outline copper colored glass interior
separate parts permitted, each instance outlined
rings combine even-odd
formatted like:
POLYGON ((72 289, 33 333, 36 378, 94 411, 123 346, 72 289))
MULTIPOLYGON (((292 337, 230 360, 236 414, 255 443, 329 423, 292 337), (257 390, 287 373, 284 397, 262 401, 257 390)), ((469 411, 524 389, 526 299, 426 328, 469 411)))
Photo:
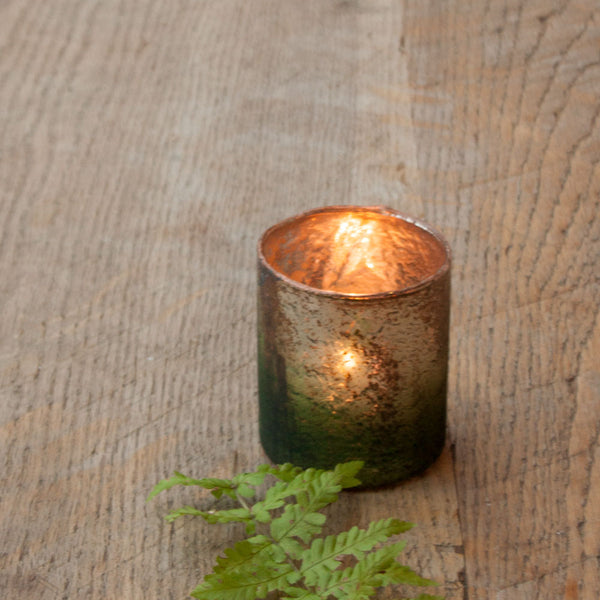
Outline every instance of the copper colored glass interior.
POLYGON ((414 286, 436 274, 447 261, 446 251, 442 242, 427 230, 393 215, 366 210, 337 210, 308 214, 283 223, 267 232, 262 242, 262 249, 266 262, 276 271, 299 283, 321 290, 352 295, 366 295, 400 291, 414 286))

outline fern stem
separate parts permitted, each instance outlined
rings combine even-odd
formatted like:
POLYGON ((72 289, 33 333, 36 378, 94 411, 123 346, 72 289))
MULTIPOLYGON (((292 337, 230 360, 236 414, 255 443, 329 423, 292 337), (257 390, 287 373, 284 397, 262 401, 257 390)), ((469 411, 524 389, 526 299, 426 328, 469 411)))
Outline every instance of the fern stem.
POLYGON ((236 497, 238 501, 242 506, 245 509, 249 511, 250 511, 250 507, 248 505, 244 500, 242 496, 236 491, 236 497))

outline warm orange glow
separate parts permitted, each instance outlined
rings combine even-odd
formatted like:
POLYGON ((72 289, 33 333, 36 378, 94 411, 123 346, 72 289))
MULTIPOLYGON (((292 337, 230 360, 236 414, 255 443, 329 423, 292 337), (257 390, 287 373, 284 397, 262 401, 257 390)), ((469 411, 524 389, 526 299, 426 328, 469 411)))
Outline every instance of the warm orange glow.
POLYGON ((345 370, 350 371, 355 367, 357 363, 356 356, 350 351, 346 351, 342 356, 342 365, 345 370))
POLYGON ((324 288, 353 293, 367 292, 376 289, 387 289, 395 284, 388 282, 390 274, 395 275, 394 270, 390 270, 383 255, 388 245, 385 234, 374 220, 356 215, 350 214, 340 220, 333 238, 333 242, 323 280, 324 288))
POLYGON ((338 207, 317 214, 309 213, 295 220, 287 222, 267 233, 262 246, 266 262, 276 271, 299 283, 321 290, 351 295, 366 295, 395 292, 409 288, 434 275, 444 265, 445 257, 444 247, 436 237, 419 226, 386 213, 366 208, 354 207, 344 210, 338 207))

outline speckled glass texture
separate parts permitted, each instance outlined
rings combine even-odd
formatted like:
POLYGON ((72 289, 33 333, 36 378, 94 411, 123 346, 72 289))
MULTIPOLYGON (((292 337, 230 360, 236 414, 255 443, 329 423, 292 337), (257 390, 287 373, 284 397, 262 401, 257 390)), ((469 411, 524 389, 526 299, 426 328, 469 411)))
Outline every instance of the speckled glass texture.
POLYGON ((445 439, 450 285, 450 252, 444 238, 429 226, 388 208, 337 206, 315 210, 283 222, 266 231, 258 245, 258 333, 259 413, 261 443, 274 463, 290 462, 303 467, 329 468, 342 461, 359 459, 366 462, 360 476, 365 486, 377 486, 405 479, 427 468, 441 452, 445 439))

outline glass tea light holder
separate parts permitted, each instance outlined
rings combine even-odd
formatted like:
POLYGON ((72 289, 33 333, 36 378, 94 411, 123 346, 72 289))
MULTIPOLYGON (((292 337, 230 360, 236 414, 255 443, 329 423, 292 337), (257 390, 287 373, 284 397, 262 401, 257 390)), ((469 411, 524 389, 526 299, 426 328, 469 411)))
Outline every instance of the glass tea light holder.
POLYGON ((301 467, 330 468, 349 459, 366 462, 359 476, 366 488, 391 483, 410 477, 431 465, 441 452, 445 441, 450 285, 450 250, 444 238, 428 225, 385 207, 330 206, 295 216, 268 229, 258 243, 259 286, 258 311, 259 422, 261 442, 269 458, 276 463, 290 462, 301 467))

